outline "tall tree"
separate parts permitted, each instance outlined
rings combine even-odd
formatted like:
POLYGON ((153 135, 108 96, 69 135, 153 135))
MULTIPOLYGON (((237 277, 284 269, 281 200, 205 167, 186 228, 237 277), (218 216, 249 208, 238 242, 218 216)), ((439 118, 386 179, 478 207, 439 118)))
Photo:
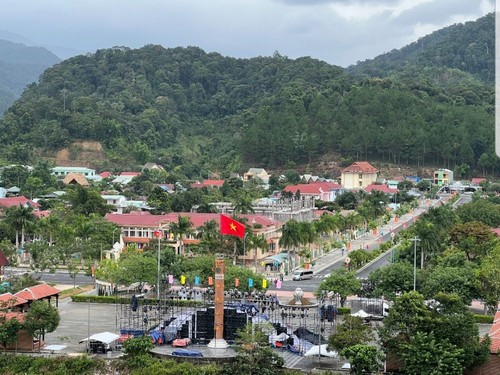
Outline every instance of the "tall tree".
POLYGON ((490 312, 493 312, 497 309, 498 301, 500 301, 500 272, 497 271, 500 270, 500 246, 496 246, 489 254, 482 259, 480 267, 477 271, 478 280, 479 286, 478 284, 479 293, 484 300, 490 312))
POLYGON ((33 336, 43 340, 45 337, 45 333, 54 332, 58 326, 60 321, 60 316, 57 309, 45 301, 34 301, 31 305, 26 315, 24 325, 28 332, 33 335, 33 336))
POLYGON ((183 216, 179 215, 177 222, 170 224, 170 230, 176 237, 179 241, 179 254, 184 254, 184 242, 185 237, 192 232, 192 224, 188 216, 183 216))
POLYGON ((473 221, 468 221, 470 222, 456 224, 450 231, 450 240, 453 245, 465 253, 469 261, 480 262, 481 258, 487 254, 492 247, 494 247, 498 240, 495 236, 490 227, 481 222, 473 221))
POLYGON ((89 215, 95 213, 103 216, 110 211, 110 207, 106 203, 97 191, 90 189, 85 188, 79 185, 78 185, 73 189, 68 191, 64 197, 71 205, 74 213, 85 215, 89 215))
POLYGON ((439 375, 460 375, 464 372, 461 363, 461 359, 463 355, 463 351, 447 341, 436 341, 433 333, 428 334, 421 332, 417 332, 408 343, 403 346, 404 350, 402 355, 405 373, 412 375, 428 374, 439 375))
POLYGON ((338 324, 335 331, 328 339, 328 350, 330 351, 337 350, 339 353, 348 348, 354 345, 363 344, 370 341, 373 337, 373 334, 370 327, 364 324, 363 319, 359 317, 348 315, 346 315, 342 322, 338 324))
POLYGON ((237 214, 245 214, 252 213, 254 212, 253 205, 253 199, 249 192, 245 190, 241 190, 239 194, 236 197, 234 203, 234 213, 237 214))
POLYGON ((294 258, 292 261, 291 254, 291 249, 295 254, 295 249, 299 246, 301 242, 301 238, 300 225, 296 220, 292 219, 292 220, 287 221, 281 230, 282 234, 279 241, 279 245, 287 250, 287 256, 288 272, 290 272, 291 267, 294 266, 294 258))
POLYGON ((356 278, 355 272, 352 272, 345 269, 341 269, 334 271, 326 278, 322 281, 316 293, 319 294, 324 291, 337 293, 340 297, 341 306, 344 307, 346 301, 348 296, 352 295, 356 295, 360 290, 361 286, 361 282, 356 278))
POLYGON ((198 235, 201 240, 200 244, 202 248, 207 250, 210 254, 214 254, 220 245, 220 237, 219 226, 215 220, 211 220, 206 222, 199 228, 198 235))
POLYGON ((350 370, 350 374, 360 375, 377 372, 381 366, 383 356, 380 352, 377 347, 369 345, 363 344, 357 344, 347 348, 341 353, 348 359, 351 366, 350 370))
POLYGON ((36 218, 33 213, 33 208, 29 206, 25 206, 19 205, 20 206, 10 207, 6 209, 5 216, 5 220, 9 223, 15 227, 16 235, 15 241, 16 249, 19 249, 19 231, 21 235, 21 246, 23 246, 25 242, 25 233, 28 226, 36 221, 36 218))
POLYGON ((256 269, 257 267, 257 249, 261 249, 262 254, 263 253, 267 251, 268 245, 267 240, 263 234, 257 235, 252 233, 251 235, 247 237, 244 241, 246 240, 246 249, 255 251, 254 252, 254 265, 256 269))
POLYGON ((375 297, 384 297, 390 300, 394 300, 397 296, 410 291, 413 289, 413 266, 405 262, 398 262, 380 268, 370 273, 369 278, 370 282, 372 283, 374 288, 371 294, 375 297))
MULTIPOLYGON (((0 342, 3 346, 5 352, 7 346, 15 342, 18 338, 18 334, 22 327, 22 324, 15 318, 7 319, 6 313, 0 313, 0 342)), ((1 305, 0 308, 4 308, 1 305)))

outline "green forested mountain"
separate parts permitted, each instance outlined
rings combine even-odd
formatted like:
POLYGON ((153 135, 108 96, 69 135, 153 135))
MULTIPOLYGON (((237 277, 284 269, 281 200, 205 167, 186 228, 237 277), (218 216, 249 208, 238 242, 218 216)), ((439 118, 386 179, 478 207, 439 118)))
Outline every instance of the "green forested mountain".
POLYGON ((32 84, 6 113, 0 124, 0 138, 5 146, 4 158, 26 162, 46 152, 58 150, 76 140, 99 140, 106 149, 107 159, 95 162, 104 169, 113 166, 132 168, 148 161, 159 162, 169 170, 178 166, 186 176, 201 176, 206 170, 241 171, 248 165, 279 169, 291 161, 297 164, 313 163, 323 154, 340 153, 343 158, 378 160, 417 165, 429 164, 448 167, 463 165, 489 172, 497 167, 497 159, 494 155, 494 92, 492 86, 468 72, 448 66, 406 66, 381 78, 357 78, 341 68, 307 57, 294 60, 281 56, 236 59, 206 52, 196 47, 166 49, 160 46, 149 45, 139 49, 117 47, 71 58, 46 70, 37 84, 32 84))
POLYGON ((44 48, 38 47, 29 47, 19 43, 15 43, 4 40, 0 40, 0 115, 19 97, 26 86, 31 83, 37 81, 39 77, 45 69, 59 62, 59 58, 44 48))
POLYGON ((349 67, 348 71, 359 78, 368 77, 385 77, 405 68, 415 69, 426 68, 440 68, 445 67, 457 69, 471 74, 477 79, 493 86, 495 78, 494 70, 495 58, 495 15, 491 13, 477 20, 450 26, 434 32, 403 48, 384 54, 349 67))

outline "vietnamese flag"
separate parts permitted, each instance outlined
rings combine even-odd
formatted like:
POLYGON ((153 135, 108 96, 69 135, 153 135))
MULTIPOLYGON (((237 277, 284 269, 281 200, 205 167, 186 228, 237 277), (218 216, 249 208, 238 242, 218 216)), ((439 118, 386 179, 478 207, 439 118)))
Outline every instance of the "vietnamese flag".
POLYGON ((220 233, 224 235, 227 235, 236 236, 240 238, 244 238, 245 234, 245 225, 225 215, 220 214, 220 233))

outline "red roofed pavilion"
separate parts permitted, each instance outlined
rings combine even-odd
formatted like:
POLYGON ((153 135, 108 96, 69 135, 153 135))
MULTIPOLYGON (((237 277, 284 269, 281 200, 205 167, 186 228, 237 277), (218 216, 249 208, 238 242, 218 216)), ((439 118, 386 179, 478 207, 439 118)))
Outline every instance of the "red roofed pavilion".
POLYGON ((10 293, 5 293, 0 295, 0 310, 5 309, 11 309, 17 307, 19 307, 22 311, 24 305, 28 304, 28 300, 25 299, 19 296, 16 296, 10 293))
POLYGON ((48 299, 49 303, 52 297, 56 297, 56 307, 58 307, 58 301, 59 295, 61 291, 47 284, 40 284, 26 288, 19 292, 14 295, 14 296, 22 298, 30 302, 38 300, 48 299))

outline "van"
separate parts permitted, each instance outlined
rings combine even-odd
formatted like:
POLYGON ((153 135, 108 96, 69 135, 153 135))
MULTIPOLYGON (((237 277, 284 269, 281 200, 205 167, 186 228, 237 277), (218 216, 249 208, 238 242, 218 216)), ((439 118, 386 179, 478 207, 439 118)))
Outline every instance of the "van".
POLYGON ((293 273, 293 280, 298 280, 296 281, 310 279, 313 277, 313 272, 312 270, 298 269, 300 270, 295 270, 293 273))

